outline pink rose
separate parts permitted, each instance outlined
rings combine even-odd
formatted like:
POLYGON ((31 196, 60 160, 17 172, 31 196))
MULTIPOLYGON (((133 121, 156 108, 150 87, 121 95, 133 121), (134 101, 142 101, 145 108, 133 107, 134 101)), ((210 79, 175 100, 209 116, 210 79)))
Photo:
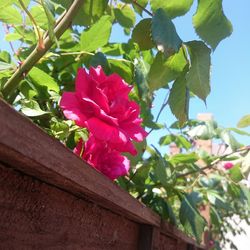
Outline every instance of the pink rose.
POLYGON ((82 158, 89 164, 100 172, 107 176, 112 180, 124 175, 128 174, 130 161, 126 157, 121 155, 118 151, 111 149, 106 143, 102 141, 98 141, 93 135, 90 135, 89 140, 85 143, 83 151, 83 144, 82 140, 79 141, 75 149, 74 148, 74 153, 78 155, 82 158))
POLYGON ((96 68, 91 67, 88 74, 83 68, 79 68, 76 80, 76 92, 64 92, 59 105, 60 105, 66 118, 73 120, 78 126, 85 127, 99 140, 107 142, 111 148, 115 149, 121 152, 128 152, 134 155, 137 153, 132 141, 142 141, 147 134, 141 126, 142 121, 139 117, 140 109, 137 103, 129 100, 128 95, 132 87, 127 84, 119 75, 115 74, 108 76, 106 76, 100 65, 96 68))
POLYGON ((224 169, 228 170, 232 168, 234 165, 230 162, 226 162, 228 163, 225 163, 223 167, 224 167, 224 169))

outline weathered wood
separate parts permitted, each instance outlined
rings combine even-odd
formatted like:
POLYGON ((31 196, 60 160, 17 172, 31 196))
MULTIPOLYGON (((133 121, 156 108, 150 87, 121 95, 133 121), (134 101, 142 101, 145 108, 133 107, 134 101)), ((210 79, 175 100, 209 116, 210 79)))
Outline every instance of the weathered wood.
POLYGON ((58 141, 50 137, 30 121, 0 99, 0 249, 78 249, 97 250, 101 249, 142 250, 158 250, 173 249, 177 250, 198 249, 206 249, 202 246, 198 246, 195 241, 169 224, 160 220, 159 216, 139 202, 104 176, 86 164, 58 141))
POLYGON ((152 250, 152 246, 153 230, 153 226, 149 225, 141 224, 143 225, 140 225, 139 235, 138 244, 138 250, 152 250))
POLYGON ((13 167, 27 174, 34 176, 43 181, 51 184, 68 191, 80 197, 85 197, 113 211, 145 224, 159 225, 160 218, 144 205, 134 199, 125 191, 120 188, 107 178, 89 166, 58 141, 50 137, 25 117, 18 113, 4 101, 0 100, 0 157, 1 161, 7 163, 13 167))
POLYGON ((76 197, 41 181, 6 167, 0 163, 0 249, 8 250, 15 249, 22 250, 51 249, 55 250, 64 249, 109 250, 137 250, 139 229, 139 224, 135 223, 124 217, 116 214, 93 203, 76 197))

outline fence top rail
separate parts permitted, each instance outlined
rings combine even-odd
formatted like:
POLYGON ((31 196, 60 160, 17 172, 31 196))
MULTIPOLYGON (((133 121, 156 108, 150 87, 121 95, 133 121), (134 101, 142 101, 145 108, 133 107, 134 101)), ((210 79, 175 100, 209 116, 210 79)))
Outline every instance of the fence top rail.
POLYGON ((40 128, 14 109, 0 98, 0 162, 25 174, 33 177, 72 194, 77 197, 87 199, 94 203, 99 205, 136 222, 151 225, 159 228, 161 233, 180 239, 188 243, 199 247, 199 249, 203 249, 203 246, 198 246, 196 242, 168 223, 161 221, 160 217, 151 210, 130 195, 103 175, 84 162, 61 143, 48 135, 40 128))
POLYGON ((107 178, 85 163, 61 143, 47 135, 43 130, 34 124, 28 119, 16 111, 0 98, 0 161, 4 162, 12 167, 25 173, 80 197, 86 198, 99 205, 138 222, 149 224, 160 227, 160 217, 107 178))

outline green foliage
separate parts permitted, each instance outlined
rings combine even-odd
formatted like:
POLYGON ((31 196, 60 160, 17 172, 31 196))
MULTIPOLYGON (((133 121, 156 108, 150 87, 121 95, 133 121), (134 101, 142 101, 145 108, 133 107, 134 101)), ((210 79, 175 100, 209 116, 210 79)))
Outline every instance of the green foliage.
POLYGON ((178 52, 179 48, 181 47, 182 41, 176 31, 174 24, 164 11, 163 9, 158 9, 152 19, 152 38, 155 43, 156 43, 158 50, 164 52, 167 56, 175 53, 178 52))
POLYGON ((250 115, 245 115, 245 116, 241 118, 237 125, 239 128, 243 128, 249 126, 250 126, 250 115))
MULTIPOLYGON (((206 206, 210 207, 211 220, 213 224, 210 234, 221 242, 225 241, 224 234, 230 230, 236 231, 225 222, 235 213, 248 222, 250 198, 249 189, 243 183, 250 171, 250 150, 235 139, 234 134, 249 136, 248 132, 235 128, 223 128, 214 121, 202 122, 188 119, 188 113, 190 96, 197 97, 205 101, 210 91, 210 81, 211 51, 207 44, 214 50, 220 41, 231 34, 232 26, 223 13, 221 0, 199 0, 196 13, 193 17, 194 28, 203 41, 182 41, 171 19, 188 13, 194 0, 167 0, 136 0, 111 1, 105 0, 85 0, 74 16, 70 16, 70 24, 62 29, 63 34, 59 39, 55 38, 55 27, 61 26, 60 19, 65 20, 64 12, 70 8, 72 1, 62 0, 23 1, 25 8, 16 0, 6 0, 0 2, 0 21, 6 31, 5 40, 13 45, 13 52, 0 51, 0 96, 4 98, 18 110, 31 119, 45 131, 73 150, 79 139, 88 140, 88 132, 65 119, 58 105, 63 91, 73 91, 78 67, 102 66, 106 74, 117 73, 128 83, 134 87, 129 96, 140 105, 143 124, 150 133, 157 129, 162 134, 157 147, 146 140, 140 143, 135 143, 138 153, 136 157, 128 156, 131 162, 130 176, 116 180, 119 185, 171 223, 200 241, 207 224, 202 216, 200 208, 206 206), (166 112, 164 108, 168 107, 178 120, 169 127, 157 122, 158 118, 153 116, 151 107, 157 89, 165 89, 167 96, 160 110, 166 112), (214 140, 231 152, 227 155, 215 155, 196 147, 197 140, 214 140), (161 146, 175 145, 180 149, 179 154, 161 154, 158 149, 161 146), (118 36, 111 36, 113 25, 121 31, 124 42, 117 42, 118 36), (21 64, 25 66, 19 78, 13 80, 12 76, 19 69, 21 64), (224 170, 223 164, 231 160, 235 166, 229 170, 224 170), (44 37, 50 40, 45 47, 46 53, 41 53, 44 37), (9 92, 7 87, 10 82, 13 87, 9 92), (123 36, 123 30, 127 36, 123 36)), ((238 127, 242 128, 250 125, 250 119, 248 114, 239 121, 238 127)))
POLYGON ((167 14, 170 19, 174 18, 178 16, 181 16, 185 14, 188 12, 193 3, 193 0, 177 0, 179 1, 173 0, 164 1, 160 0, 150 0, 151 7, 154 12, 158 10, 156 9, 162 8, 167 14))
POLYGON ((190 57, 191 62, 190 63, 190 68, 186 78, 188 87, 191 92, 196 95, 200 98, 205 101, 207 96, 210 92, 210 67, 211 63, 210 56, 210 50, 203 42, 199 41, 193 41, 186 43, 190 57))
POLYGON ((230 22, 226 17, 223 12, 222 5, 222 0, 215 0, 211 1, 203 0, 198 0, 198 7, 196 13, 193 17, 193 23, 196 31, 199 36, 214 49, 215 49, 221 40, 229 36, 232 32, 232 26, 230 22))
POLYGON ((96 50, 101 47, 107 44, 110 36, 111 30, 112 25, 110 16, 102 16, 98 22, 93 25, 92 25, 90 29, 82 33, 80 40, 82 50, 87 52, 91 52, 96 50))

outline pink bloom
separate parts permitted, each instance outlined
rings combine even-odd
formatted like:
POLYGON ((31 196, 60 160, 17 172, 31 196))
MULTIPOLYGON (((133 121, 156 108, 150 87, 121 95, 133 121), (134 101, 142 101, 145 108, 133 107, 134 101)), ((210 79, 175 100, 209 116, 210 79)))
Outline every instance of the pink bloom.
POLYGON ((121 155, 117 150, 110 149, 106 143, 102 141, 98 141, 93 135, 90 135, 89 140, 85 143, 83 151, 83 144, 82 140, 79 141, 75 149, 74 148, 74 153, 78 155, 82 158, 93 167, 108 177, 112 180, 124 175, 128 174, 130 161, 126 157, 121 155))
POLYGON ((139 117, 140 109, 137 103, 129 100, 128 95, 132 88, 116 73, 106 77, 100 65, 96 68, 90 68, 89 73, 87 73, 84 68, 79 68, 76 80, 76 92, 64 92, 60 101, 60 105, 66 118, 73 120, 78 126, 85 127, 99 140, 107 142, 111 148, 115 149, 122 152, 128 152, 134 155, 137 153, 132 141, 142 141, 147 134, 141 126, 142 121, 139 117))
POLYGON ((234 165, 230 162, 226 162, 228 163, 225 163, 223 167, 224 167, 224 169, 228 170, 232 168, 234 165))

